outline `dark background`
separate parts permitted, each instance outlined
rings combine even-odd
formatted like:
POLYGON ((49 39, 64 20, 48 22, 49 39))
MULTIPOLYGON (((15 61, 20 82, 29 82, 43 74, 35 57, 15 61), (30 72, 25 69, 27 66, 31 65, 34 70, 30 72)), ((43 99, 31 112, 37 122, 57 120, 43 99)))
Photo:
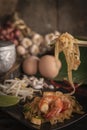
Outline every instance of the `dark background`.
POLYGON ((29 27, 35 31, 39 33, 44 34, 58 30, 62 32, 66 32, 66 31, 76 36, 87 37, 87 0, 0 0, 0 15, 1 19, 7 15, 11 14, 16 11, 18 12, 20 17, 24 20, 29 27))
MULTIPOLYGON (((61 32, 66 32, 66 31, 76 36, 87 38, 87 0, 0 0, 0 22, 1 22, 3 18, 9 15, 12 15, 15 11, 19 13, 19 15, 26 23, 31 29, 39 33, 44 35, 44 34, 52 32, 56 30, 57 30, 61 32)), ((25 126, 14 119, 5 113, 1 111, 0 112, 0 130, 29 130, 29 128, 25 127, 25 126)), ((66 128, 62 129, 63 130, 78 130, 87 129, 87 117, 78 122, 66 128)))

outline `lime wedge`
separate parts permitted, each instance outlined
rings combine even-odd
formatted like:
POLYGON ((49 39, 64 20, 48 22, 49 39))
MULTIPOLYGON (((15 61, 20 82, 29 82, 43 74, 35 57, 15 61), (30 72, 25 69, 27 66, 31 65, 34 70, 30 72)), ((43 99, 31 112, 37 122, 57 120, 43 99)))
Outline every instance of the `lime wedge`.
POLYGON ((19 102, 19 98, 14 96, 2 95, 0 95, 0 107, 7 107, 15 105, 19 102))

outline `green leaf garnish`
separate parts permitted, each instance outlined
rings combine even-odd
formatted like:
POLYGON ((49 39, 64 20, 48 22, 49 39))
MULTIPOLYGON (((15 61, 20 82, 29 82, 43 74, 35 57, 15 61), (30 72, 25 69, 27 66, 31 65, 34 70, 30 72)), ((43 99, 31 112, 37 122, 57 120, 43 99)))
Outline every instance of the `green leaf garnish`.
MULTIPOLYGON (((80 47, 80 51, 81 63, 79 67, 76 71, 73 71, 73 81, 77 83, 80 83, 87 84, 87 47, 80 47)), ((65 58, 62 52, 60 55, 60 58, 62 62, 62 68, 59 74, 54 80, 58 81, 59 80, 64 80, 62 79, 67 78, 67 66, 65 58)))

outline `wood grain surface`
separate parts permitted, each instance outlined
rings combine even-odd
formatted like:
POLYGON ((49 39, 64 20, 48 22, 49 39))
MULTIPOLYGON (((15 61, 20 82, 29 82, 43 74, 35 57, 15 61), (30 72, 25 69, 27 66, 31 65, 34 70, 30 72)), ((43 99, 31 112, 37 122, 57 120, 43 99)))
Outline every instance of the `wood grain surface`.
POLYGON ((14 12, 18 12, 20 17, 25 21, 27 25, 33 29, 35 31, 39 33, 44 34, 55 31, 55 30, 59 30, 61 32, 66 32, 66 31, 76 36, 83 36, 87 37, 87 4, 87 0, 7 0, 9 1, 4 0, 0 0, 0 17, 3 16, 5 16, 13 13, 14 12))

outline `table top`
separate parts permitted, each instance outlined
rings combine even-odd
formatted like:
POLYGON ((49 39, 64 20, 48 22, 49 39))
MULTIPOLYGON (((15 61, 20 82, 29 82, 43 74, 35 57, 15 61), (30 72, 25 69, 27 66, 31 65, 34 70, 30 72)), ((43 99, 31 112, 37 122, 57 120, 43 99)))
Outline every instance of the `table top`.
MULTIPOLYGON (((0 110, 0 130, 28 130, 30 129, 28 128, 24 125, 22 124, 18 121, 6 113, 4 113, 4 112, 0 110)), ((76 123, 72 124, 72 125, 62 129, 60 130, 78 130, 79 129, 80 130, 85 129, 86 130, 87 128, 87 117, 85 117, 85 118, 81 120, 76 123)), ((34 130, 35 129, 31 129, 29 130, 34 130)))

